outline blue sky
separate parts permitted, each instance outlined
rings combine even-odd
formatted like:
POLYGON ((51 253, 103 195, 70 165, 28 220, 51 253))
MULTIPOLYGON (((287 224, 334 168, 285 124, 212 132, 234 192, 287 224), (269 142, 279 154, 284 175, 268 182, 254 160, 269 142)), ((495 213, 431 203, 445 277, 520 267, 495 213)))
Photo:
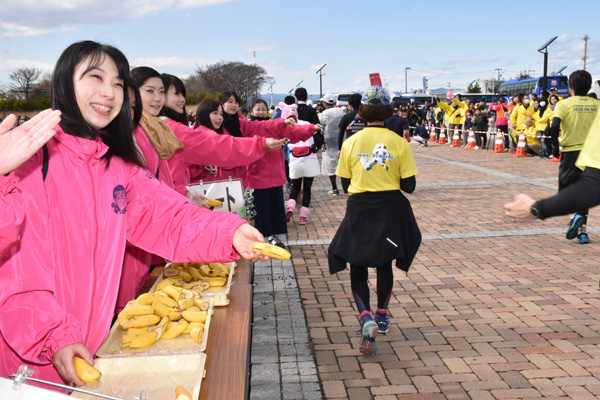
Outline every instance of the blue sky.
POLYGON ((549 72, 567 65, 566 74, 582 67, 584 35, 589 34, 587 69, 595 79, 600 79, 600 2, 595 0, 507 2, 473 1, 451 2, 438 0, 409 2, 399 0, 361 1, 306 0, 298 2, 246 0, 111 0, 100 2, 89 0, 21 0, 10 2, 4 0, 0 17, 0 85, 9 84, 8 74, 21 67, 34 67, 50 73, 61 51, 75 41, 89 39, 112 44, 125 52, 132 66, 148 65, 160 71, 186 77, 194 72, 196 66, 222 61, 252 62, 252 53, 256 50, 256 60, 275 80, 274 93, 287 93, 300 82, 312 95, 319 95, 319 75, 314 72, 324 64, 323 93, 361 90, 369 85, 368 74, 378 72, 391 90, 403 91, 405 86, 404 69, 409 66, 407 89, 420 89, 425 75, 431 88, 450 86, 465 88, 473 79, 497 77, 496 68, 502 68, 504 78, 514 77, 522 70, 534 70, 536 75, 543 74, 543 55, 536 50, 553 36, 560 36, 549 48, 549 72))

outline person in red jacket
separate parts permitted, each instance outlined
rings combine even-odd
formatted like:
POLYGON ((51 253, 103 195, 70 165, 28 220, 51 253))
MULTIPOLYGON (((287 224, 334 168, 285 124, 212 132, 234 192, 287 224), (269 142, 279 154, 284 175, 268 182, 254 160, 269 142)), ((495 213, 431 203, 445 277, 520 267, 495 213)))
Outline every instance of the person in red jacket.
POLYGON ((93 356, 107 336, 115 307, 126 242, 178 262, 234 261, 240 257, 265 261, 269 259, 252 250, 253 243, 264 240, 258 231, 234 214, 214 212, 198 207, 156 179, 150 172, 143 168, 131 134, 133 129, 128 95, 129 65, 124 55, 116 48, 91 41, 82 41, 69 46, 57 61, 51 84, 51 107, 61 112, 61 121, 54 136, 45 147, 0 180, 0 193, 16 190, 22 193, 25 215, 18 228, 21 234, 17 248, 0 254, 0 377, 15 373, 21 364, 35 366, 35 378, 59 383, 85 385, 75 373, 73 358, 78 356, 93 364, 93 356))

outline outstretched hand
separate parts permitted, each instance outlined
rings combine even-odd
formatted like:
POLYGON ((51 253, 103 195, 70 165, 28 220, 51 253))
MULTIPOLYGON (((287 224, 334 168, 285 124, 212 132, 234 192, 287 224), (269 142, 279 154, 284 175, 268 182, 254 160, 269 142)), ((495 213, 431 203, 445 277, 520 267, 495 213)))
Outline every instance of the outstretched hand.
POLYGON ((30 158, 56 133, 54 129, 60 121, 61 112, 48 109, 40 113, 29 121, 13 129, 16 119, 13 114, 9 115, 0 125, 0 175, 6 175, 17 168, 30 158))
POLYGON ((284 139, 283 139, 266 138, 266 147, 268 152, 282 148, 284 143, 284 139))
POLYGON ((254 262, 258 261, 262 261, 264 262, 270 259, 266 256, 262 255, 258 252, 254 251, 252 247, 257 242, 264 242, 264 236, 255 228, 246 223, 244 223, 235 230, 232 241, 234 249, 244 258, 254 262))

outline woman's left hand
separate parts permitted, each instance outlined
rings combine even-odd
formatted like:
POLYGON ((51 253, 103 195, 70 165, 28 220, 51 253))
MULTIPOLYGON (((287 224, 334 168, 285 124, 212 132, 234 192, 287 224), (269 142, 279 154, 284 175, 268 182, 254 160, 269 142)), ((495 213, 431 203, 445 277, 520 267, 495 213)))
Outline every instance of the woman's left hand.
POLYGON ((267 150, 268 152, 282 148, 284 143, 284 139, 283 139, 266 138, 266 144, 267 150))
POLYGON ((264 242, 264 236, 255 228, 246 223, 244 223, 235 230, 232 241, 234 249, 244 258, 254 262, 259 261, 268 261, 269 257, 262 255, 258 252, 254 251, 252 247, 257 242, 264 242))

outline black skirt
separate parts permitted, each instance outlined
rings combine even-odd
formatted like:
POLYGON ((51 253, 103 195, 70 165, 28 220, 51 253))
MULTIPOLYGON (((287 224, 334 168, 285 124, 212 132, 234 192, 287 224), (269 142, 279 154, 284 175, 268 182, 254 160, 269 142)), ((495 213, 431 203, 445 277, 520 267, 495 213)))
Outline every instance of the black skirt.
POLYGON ((349 197, 345 216, 329 247, 328 254, 329 267, 331 275, 346 269, 346 263, 366 268, 373 267, 378 267, 395 259, 397 267, 407 272, 420 246, 422 237, 409 201, 398 189, 397 191, 369 192, 354 194, 349 197))

